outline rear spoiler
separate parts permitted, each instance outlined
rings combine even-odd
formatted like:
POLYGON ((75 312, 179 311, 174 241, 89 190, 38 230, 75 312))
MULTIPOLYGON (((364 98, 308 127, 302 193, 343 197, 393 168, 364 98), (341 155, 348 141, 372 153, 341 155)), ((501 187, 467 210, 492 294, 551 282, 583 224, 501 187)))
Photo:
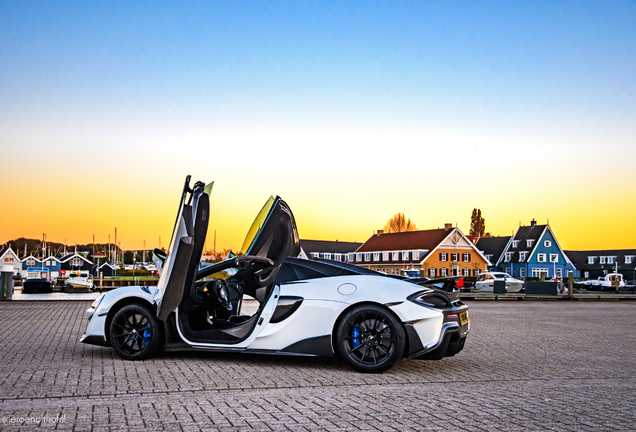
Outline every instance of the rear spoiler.
POLYGON ((453 276, 455 277, 448 277, 432 279, 421 278, 415 279, 409 279, 409 281, 418 285, 426 287, 433 287, 442 290, 446 292, 453 292, 458 291, 464 286, 464 282, 463 277, 453 276))

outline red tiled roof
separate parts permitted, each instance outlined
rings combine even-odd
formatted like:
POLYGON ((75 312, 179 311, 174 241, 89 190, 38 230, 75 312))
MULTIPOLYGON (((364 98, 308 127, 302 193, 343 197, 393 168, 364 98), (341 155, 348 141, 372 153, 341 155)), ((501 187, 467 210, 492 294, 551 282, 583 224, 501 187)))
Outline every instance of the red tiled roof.
POLYGON ((415 250, 420 249, 431 250, 438 246, 452 231, 452 229, 434 229, 430 230, 425 230, 396 233, 386 233, 371 236, 357 251, 358 252, 386 251, 405 250, 415 250))

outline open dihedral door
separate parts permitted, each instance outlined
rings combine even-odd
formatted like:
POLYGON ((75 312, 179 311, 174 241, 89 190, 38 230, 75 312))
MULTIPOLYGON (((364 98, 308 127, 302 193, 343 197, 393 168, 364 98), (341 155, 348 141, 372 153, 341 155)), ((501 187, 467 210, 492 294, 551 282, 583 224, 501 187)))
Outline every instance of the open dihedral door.
POLYGON ((194 279, 207 233, 209 218, 209 196, 213 183, 206 185, 198 181, 191 190, 189 185, 190 175, 186 179, 173 234, 157 287, 158 290, 154 298, 157 305, 157 317, 161 320, 165 320, 169 315, 181 302, 186 285, 191 285, 194 279))

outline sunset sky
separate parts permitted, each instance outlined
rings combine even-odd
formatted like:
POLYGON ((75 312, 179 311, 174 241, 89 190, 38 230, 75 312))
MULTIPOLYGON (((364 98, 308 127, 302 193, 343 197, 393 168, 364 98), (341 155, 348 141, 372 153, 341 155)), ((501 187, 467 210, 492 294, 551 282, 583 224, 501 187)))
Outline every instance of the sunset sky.
POLYGON ((217 232, 217 248, 239 248, 254 217, 270 195, 280 195, 293 209, 301 238, 363 242, 392 215, 401 211, 421 229, 437 228, 449 221, 468 233, 472 208, 481 208, 488 233, 507 236, 532 219, 549 223, 565 249, 636 248, 636 5, 635 1, 409 2, 212 2, 0 1, 0 147, 2 151, 0 243, 23 236, 73 244, 114 240, 115 226, 123 248, 130 249, 168 245, 184 177, 213 182, 210 233, 217 232))

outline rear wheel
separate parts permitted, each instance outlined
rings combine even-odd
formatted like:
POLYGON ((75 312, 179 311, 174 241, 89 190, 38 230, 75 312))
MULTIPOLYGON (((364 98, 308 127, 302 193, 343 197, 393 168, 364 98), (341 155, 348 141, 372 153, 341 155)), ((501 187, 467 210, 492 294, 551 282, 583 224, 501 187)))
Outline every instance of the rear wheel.
POLYGON ((158 320, 148 307, 142 304, 130 304, 123 307, 116 312, 111 321, 109 333, 109 339, 114 350, 121 357, 128 360, 140 360, 148 358, 155 354, 161 348, 162 342, 162 329, 158 320))
POLYGON ((381 306, 373 305, 362 305, 353 308, 344 316, 339 325, 336 333, 337 341, 337 348, 340 355, 351 367, 362 372, 377 373, 385 371, 396 365, 402 357, 406 343, 404 326, 391 313, 381 306))

